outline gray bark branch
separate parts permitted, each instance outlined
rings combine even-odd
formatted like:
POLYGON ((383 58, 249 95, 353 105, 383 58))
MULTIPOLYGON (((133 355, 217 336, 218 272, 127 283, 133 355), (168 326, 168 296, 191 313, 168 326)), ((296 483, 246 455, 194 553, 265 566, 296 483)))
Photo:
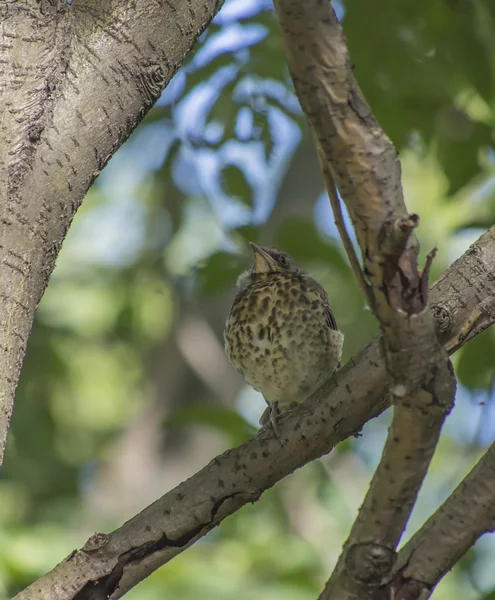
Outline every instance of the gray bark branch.
MULTIPOLYGON (((321 600, 363 600, 372 597, 384 577, 389 575, 396 559, 396 548, 407 523, 440 436, 441 427, 453 404, 456 387, 456 380, 447 353, 437 339, 432 315, 428 308, 428 273, 434 252, 429 255, 423 272, 417 265, 418 244, 413 232, 418 222, 418 215, 409 215, 404 204, 400 178, 400 165, 395 148, 373 116, 354 78, 344 35, 330 3, 317 0, 275 0, 289 68, 299 100, 314 134, 331 199, 334 180, 352 218, 362 253, 364 274, 357 273, 358 279, 368 296, 371 292, 371 307, 381 326, 394 413, 381 460, 336 567, 321 596, 321 600)), ((352 247, 344 241, 351 262, 356 270, 352 247)))
POLYGON ((492 444, 486 453, 444 503, 398 554, 398 558, 388 582, 381 586, 374 600, 402 600, 419 599, 424 600, 428 599, 439 581, 475 543, 485 533, 495 531, 495 444, 492 444))
MULTIPOLYGON (((282 447, 270 430, 262 430, 254 439, 217 457, 202 470, 167 494, 109 535, 99 535, 17 596, 15 600, 117 599, 155 570, 189 547, 228 516, 247 503, 256 501, 263 491, 308 462, 328 452, 339 442, 360 430, 365 422, 377 416, 390 405, 387 393, 390 384, 382 348, 382 339, 379 335, 358 356, 354 358, 309 400, 280 419, 280 432, 289 442, 282 447)), ((484 329, 495 321, 495 227, 480 238, 465 255, 455 262, 432 288, 430 294, 439 340, 446 346, 457 340, 479 303, 480 293, 493 301, 486 307, 484 329)))
POLYGON ((89 187, 116 150, 126 139, 160 95, 201 33, 221 6, 221 0, 166 2, 155 0, 74 0, 70 6, 65 0, 43 0, 29 3, 0 0, 0 18, 2 25, 0 48, 1 74, 0 143, 0 465, 3 457, 15 390, 36 309, 47 283, 63 240, 76 211, 89 187))

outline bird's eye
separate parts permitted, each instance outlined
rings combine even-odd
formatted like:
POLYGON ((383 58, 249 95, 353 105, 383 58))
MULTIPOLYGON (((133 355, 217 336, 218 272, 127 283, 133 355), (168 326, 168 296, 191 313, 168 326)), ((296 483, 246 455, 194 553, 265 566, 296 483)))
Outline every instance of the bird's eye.
POLYGON ((288 261, 286 257, 284 255, 280 255, 278 259, 279 264, 282 266, 286 266, 288 265, 288 261))

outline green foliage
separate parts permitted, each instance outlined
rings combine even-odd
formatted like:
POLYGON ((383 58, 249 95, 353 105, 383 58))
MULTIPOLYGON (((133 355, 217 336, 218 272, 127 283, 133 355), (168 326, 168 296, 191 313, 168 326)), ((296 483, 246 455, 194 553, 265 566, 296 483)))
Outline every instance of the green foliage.
POLYGON ((248 266, 245 262, 240 260, 238 256, 230 253, 220 251, 213 254, 207 258, 199 269, 198 280, 200 292, 206 294, 217 293, 227 288, 235 279, 240 273, 242 269, 248 266))
POLYGON ((175 427, 195 425, 206 426, 212 427, 226 434, 229 439, 229 445, 234 446, 240 445, 252 437, 257 432, 256 428, 240 415, 237 411, 230 409, 205 403, 201 404, 199 403, 190 405, 184 408, 178 408, 169 415, 164 424, 168 427, 175 427))
POLYGON ((407 144, 413 133, 418 132, 426 143, 437 142, 439 161, 450 181, 450 190, 453 194, 469 182, 479 171, 478 150, 487 150, 491 145, 492 114, 487 113, 487 122, 481 124, 479 115, 469 114, 462 105, 463 95, 477 96, 485 106, 492 106, 494 99, 493 43, 495 28, 492 5, 487 0, 446 2, 440 0, 398 3, 388 0, 380 3, 380 10, 365 0, 356 0, 345 4, 346 12, 344 24, 349 43, 356 76, 376 116, 399 149, 407 144))
POLYGON ((346 262, 343 260, 341 252, 336 243, 327 239, 325 240, 318 232, 313 221, 308 218, 304 218, 288 217, 282 224, 276 234, 275 243, 286 250, 301 262, 322 262, 331 265, 333 269, 337 269, 339 273, 350 275, 346 262))
POLYGON ((221 172, 221 176, 223 183, 223 187, 225 191, 232 199, 239 200, 249 206, 252 206, 252 200, 251 195, 252 191, 244 173, 241 169, 234 165, 226 165, 221 172))
POLYGON ((471 389, 492 389, 495 379, 495 338, 493 330, 489 329, 470 342, 462 352, 456 366, 456 371, 459 382, 471 389))

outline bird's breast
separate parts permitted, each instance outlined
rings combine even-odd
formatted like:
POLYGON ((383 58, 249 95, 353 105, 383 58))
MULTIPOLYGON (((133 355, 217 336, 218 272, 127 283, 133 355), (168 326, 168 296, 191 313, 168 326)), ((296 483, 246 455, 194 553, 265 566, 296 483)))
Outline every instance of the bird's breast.
POLYGON ((226 351, 229 358, 248 383, 263 393, 267 401, 300 401, 306 397, 327 378, 336 367, 340 359, 342 343, 342 333, 329 329, 326 320, 325 299, 303 281, 280 277, 265 285, 252 285, 239 292, 233 304, 225 330, 226 351))

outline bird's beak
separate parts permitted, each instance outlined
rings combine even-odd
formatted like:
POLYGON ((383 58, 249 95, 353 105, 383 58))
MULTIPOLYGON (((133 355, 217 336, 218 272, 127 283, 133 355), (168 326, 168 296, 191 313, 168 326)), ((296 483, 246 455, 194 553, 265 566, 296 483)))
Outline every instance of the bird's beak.
POLYGON ((261 247, 253 242, 249 242, 253 255, 253 272, 258 273, 271 272, 276 263, 272 257, 261 247))

